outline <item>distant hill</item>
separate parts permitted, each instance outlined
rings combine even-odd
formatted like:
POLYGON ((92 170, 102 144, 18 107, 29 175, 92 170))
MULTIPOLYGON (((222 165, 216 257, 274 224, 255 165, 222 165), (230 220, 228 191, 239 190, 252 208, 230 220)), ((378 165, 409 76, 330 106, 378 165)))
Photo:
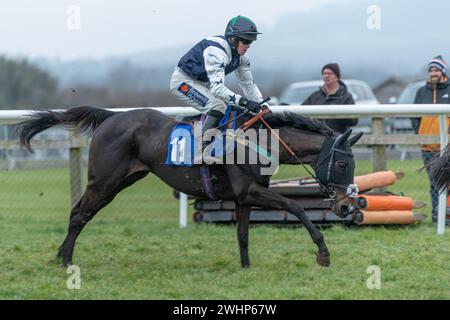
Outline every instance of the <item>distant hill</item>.
MULTIPOLYGON (((359 78, 374 86, 390 76, 407 77, 423 73, 429 59, 437 54, 443 54, 450 62, 450 2, 445 1, 401 0, 380 0, 376 1, 381 10, 381 30, 368 30, 366 23, 368 18, 367 7, 374 4, 373 0, 360 0, 328 5, 307 13, 292 13, 279 18, 271 29, 265 30, 249 52, 251 58, 256 81, 263 88, 295 80, 319 79, 321 66, 329 62, 338 62, 341 66, 343 76, 347 78, 359 78)), ((191 45, 176 46, 158 50, 151 50, 126 56, 109 57, 101 60, 87 59, 64 62, 39 59, 36 63, 48 70, 59 79, 63 87, 76 86, 82 84, 100 84, 108 82, 114 69, 133 70, 137 87, 142 88, 163 89, 167 88, 171 72, 179 59, 191 45)))

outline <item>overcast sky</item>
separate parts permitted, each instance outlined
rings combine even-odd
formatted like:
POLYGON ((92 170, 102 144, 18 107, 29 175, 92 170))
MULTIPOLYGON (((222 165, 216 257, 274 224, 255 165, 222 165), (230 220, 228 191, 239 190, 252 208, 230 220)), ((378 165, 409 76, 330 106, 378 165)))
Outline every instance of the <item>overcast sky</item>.
POLYGON ((222 2, 215 1, 181 0, 130 0, 122 1, 100 0, 0 0, 0 53, 12 56, 20 55, 34 58, 40 57, 68 59, 88 57, 100 58, 106 56, 134 53, 145 50, 193 43, 206 36, 223 33, 227 21, 232 17, 239 14, 248 16, 253 19, 261 31, 269 29, 281 15, 292 12, 306 12, 334 2, 351 2, 351 0, 229 0, 222 2))

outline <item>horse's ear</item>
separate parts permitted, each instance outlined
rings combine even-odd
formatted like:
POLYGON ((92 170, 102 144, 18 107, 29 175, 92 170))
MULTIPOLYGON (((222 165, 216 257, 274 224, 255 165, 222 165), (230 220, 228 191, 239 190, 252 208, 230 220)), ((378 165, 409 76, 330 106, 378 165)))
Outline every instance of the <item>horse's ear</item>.
POLYGON ((340 145, 342 146, 347 140, 351 134, 352 133, 352 129, 348 129, 347 131, 336 138, 336 145, 340 145))
POLYGON ((360 132, 356 134, 350 138, 349 138, 348 142, 349 141, 350 146, 352 146, 362 137, 363 133, 364 132, 360 132))

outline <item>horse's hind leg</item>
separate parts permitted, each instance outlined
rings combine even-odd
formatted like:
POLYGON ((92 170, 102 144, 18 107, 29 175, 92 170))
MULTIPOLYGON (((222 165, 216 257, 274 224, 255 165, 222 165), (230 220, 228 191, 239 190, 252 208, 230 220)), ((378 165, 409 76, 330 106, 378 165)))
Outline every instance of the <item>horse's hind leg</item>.
MULTIPOLYGON (((72 209, 70 213, 69 222, 70 224, 70 222, 76 214, 78 214, 81 203, 82 198, 83 200, 83 195, 77 202, 75 206, 72 209)), ((67 241, 67 236, 61 245, 60 244, 56 258, 57 260, 63 257, 63 254, 65 246, 67 241)))
POLYGON ((88 187, 82 197, 78 202, 76 206, 72 209, 69 221, 68 232, 63 244, 59 248, 57 257, 63 257, 63 265, 66 266, 72 264, 72 258, 76 239, 88 221, 92 219, 99 210, 113 199, 104 199, 103 201, 100 193, 88 187))
POLYGON ((111 202, 120 191, 147 175, 149 171, 145 170, 135 172, 129 176, 129 166, 124 166, 124 160, 120 167, 112 167, 114 171, 107 174, 103 174, 102 178, 96 177, 89 181, 88 186, 83 195, 71 212, 67 236, 58 251, 57 257, 62 257, 64 266, 72 264, 72 260, 75 242, 80 233, 84 227, 95 215, 98 211, 111 202))

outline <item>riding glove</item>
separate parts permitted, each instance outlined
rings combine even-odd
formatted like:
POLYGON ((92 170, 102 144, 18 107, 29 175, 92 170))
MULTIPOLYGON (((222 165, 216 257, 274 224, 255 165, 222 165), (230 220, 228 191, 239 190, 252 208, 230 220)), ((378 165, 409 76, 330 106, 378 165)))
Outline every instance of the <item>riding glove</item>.
POLYGON ((257 113, 261 110, 261 106, 258 102, 246 99, 247 98, 242 97, 239 101, 239 105, 244 107, 251 112, 256 113, 257 113))

